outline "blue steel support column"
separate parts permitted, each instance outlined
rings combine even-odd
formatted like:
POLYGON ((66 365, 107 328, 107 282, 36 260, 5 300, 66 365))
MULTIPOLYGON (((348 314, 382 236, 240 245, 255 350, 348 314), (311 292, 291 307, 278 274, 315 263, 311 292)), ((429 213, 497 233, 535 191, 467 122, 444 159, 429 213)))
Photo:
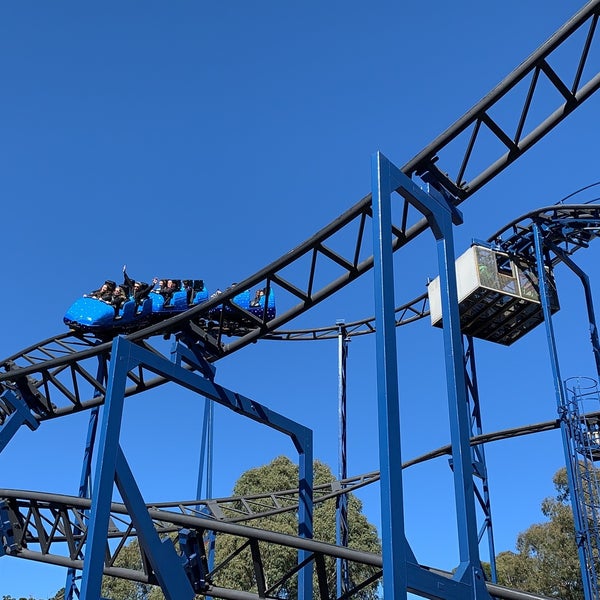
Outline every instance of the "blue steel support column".
POLYGON ((434 189, 428 194, 378 152, 373 158, 373 201, 375 282, 377 333, 378 388, 382 501, 384 596, 392 599, 407 594, 399 587, 406 582, 407 564, 407 544, 404 538, 403 510, 397 508, 403 501, 401 479, 391 470, 392 463, 400 464, 400 429, 398 399, 396 346, 394 319, 393 277, 390 197, 393 190, 398 192, 427 218, 437 242, 442 308, 446 372, 451 432, 453 469, 460 558, 460 564, 453 579, 465 585, 463 595, 472 598, 489 598, 480 564, 475 505, 473 491, 473 469, 470 442, 470 418, 467 399, 458 303, 453 238, 453 224, 462 223, 462 217, 456 208, 434 189), (392 572, 391 588, 386 588, 390 568, 392 572), (391 529, 387 536, 386 527, 391 529))
MULTIPOLYGON (((91 474, 93 453, 95 444, 100 407, 95 407, 91 410, 89 421, 81 473, 78 496, 81 498, 86 498, 90 495, 92 488, 91 474)), ((65 589, 65 600, 73 600, 75 594, 79 598, 79 591, 76 584, 77 577, 75 569, 69 568, 67 574, 65 589)), ((103 356, 98 356, 99 363, 96 376, 96 380, 102 384, 106 384, 106 362, 103 356)), ((74 532, 75 536, 83 532, 77 527, 74 532)), ((96 389, 94 393, 94 397, 98 397, 101 393, 96 389)))
MULTIPOLYGON (((539 286, 539 293, 544 319, 552 373, 565 458, 569 489, 577 490, 574 468, 577 466, 572 464, 567 420, 568 416, 568 401, 561 375, 551 313, 549 292, 546 274, 544 255, 543 235, 539 224, 534 222, 532 228, 533 233, 539 286)), ((593 600, 593 593, 586 564, 583 533, 585 529, 584 516, 581 511, 574 492, 571 496, 571 505, 573 513, 576 533, 576 540, 583 584, 585 600, 593 600)))
POLYGON ((202 430, 198 480, 197 487, 197 498, 212 498, 212 481, 213 437, 213 430, 214 404, 205 398, 205 405, 202 430), (206 483, 206 488, 204 491, 204 483, 206 483), (203 471, 206 466, 206 473, 203 471))
POLYGON ((389 162, 378 152, 372 160, 372 188, 375 297, 377 384, 382 525, 383 595, 386 600, 399 600, 407 597, 408 578, 407 569, 407 545, 404 522, 404 510, 401 459, 399 400, 397 376, 397 363, 393 264, 390 196, 393 190, 389 162))
MULTIPOLYGON (((227 389, 200 375, 191 371, 121 337, 114 339, 101 429, 91 514, 82 583, 83 600, 97 600, 100 593, 107 531, 113 487, 115 479, 135 526, 143 549, 168 600, 185 600, 193 597, 193 591, 184 576, 183 563, 172 559, 177 556, 173 547, 162 543, 148 518, 147 511, 119 444, 119 437, 128 371, 141 365, 152 372, 229 408, 237 413, 288 435, 299 452, 299 535, 312 538, 313 480, 313 461, 312 430, 297 423, 240 394, 227 389)), ((298 560, 307 563, 299 572, 299 600, 312 600, 312 556, 303 550, 298 560)), ((196 364, 190 356, 185 362, 196 364)))
MULTIPOLYGON (((294 442, 299 454, 299 507, 298 516, 299 526, 298 535, 309 539, 313 537, 313 448, 312 431, 305 429, 302 436, 294 436, 294 442)), ((298 572, 298 598, 302 600, 313 600, 313 575, 312 561, 298 572)), ((305 550, 299 550, 299 564, 309 560, 311 553, 305 550)))
MULTIPOLYGON (((338 467, 338 480, 345 480, 347 476, 347 448, 346 393, 346 368, 349 340, 343 321, 338 321, 338 376, 338 405, 339 435, 338 444, 339 448, 338 467)), ((336 542, 338 546, 348 547, 348 529, 347 494, 341 494, 337 496, 336 519, 336 542)), ((340 598, 349 590, 350 584, 347 559, 337 558, 337 594, 340 598)))
POLYGON ((550 248, 580 279, 583 286, 589 325, 590 337, 597 373, 600 379, 600 342, 598 332, 597 321, 595 315, 594 305, 590 282, 588 275, 560 248, 552 244, 550 248))
POLYGON ((30 430, 34 431, 39 427, 39 423, 35 418, 24 400, 16 393, 11 390, 7 389, 0 396, 13 412, 6 418, 0 429, 0 452, 4 449, 9 442, 23 424, 27 425, 30 430))
POLYGON ((106 542, 106 534, 108 526, 116 466, 127 373, 129 369, 129 362, 123 352, 119 352, 120 337, 115 339, 112 346, 111 360, 108 377, 102 424, 98 448, 98 458, 95 477, 95 486, 92 496, 92 505, 82 578, 82 600, 95 600, 100 597, 106 542))
POLYGON ((119 440, 124 402, 127 374, 134 365, 133 350, 137 348, 120 336, 113 341, 99 445, 91 513, 82 579, 81 600, 97 600, 100 596, 111 501, 115 480, 135 525, 140 542, 145 543, 145 549, 168 600, 193 600, 194 593, 173 548, 162 544, 148 517, 146 508, 121 451, 119 440), (163 586, 163 580, 168 582, 163 586))
POLYGON ((453 235, 453 216, 450 205, 430 204, 430 208, 434 211, 428 218, 437 242, 441 297, 446 371, 452 447, 452 453, 460 562, 454 577, 470 586, 470 598, 489 597, 485 585, 479 555, 479 545, 475 504, 473 492, 473 469, 470 436, 471 431, 463 362, 463 351, 458 302, 453 235))
MULTIPOLYGON (((477 483, 477 479, 474 479, 474 490, 484 516, 484 521, 481 526, 478 534, 480 542, 487 532, 488 550, 492 583, 497 583, 497 576, 495 552, 488 478, 487 473, 484 444, 472 446, 474 473, 481 482, 481 491, 477 483)), ((474 344, 474 339, 470 336, 466 336, 466 346, 464 360, 465 364, 466 386, 468 395, 471 400, 471 412, 472 418, 471 435, 479 435, 483 434, 478 388, 474 344)))
MULTIPOLYGON (((197 499, 203 498, 204 465, 206 468, 206 493, 204 497, 212 500, 213 455, 214 412, 214 403, 205 398, 205 404, 202 433, 197 488, 197 499)), ((204 533, 205 541, 208 547, 207 556, 208 567, 210 571, 214 566, 216 535, 214 531, 209 531, 204 533)), ((206 600, 211 600, 212 597, 206 596, 206 600)))

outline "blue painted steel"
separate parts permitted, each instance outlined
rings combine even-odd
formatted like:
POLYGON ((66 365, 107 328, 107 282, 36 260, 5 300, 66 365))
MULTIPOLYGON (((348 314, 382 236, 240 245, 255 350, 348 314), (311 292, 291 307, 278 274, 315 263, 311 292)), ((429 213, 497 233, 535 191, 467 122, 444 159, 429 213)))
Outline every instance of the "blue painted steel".
POLYGON ((197 499, 203 498, 212 499, 212 476, 213 454, 214 414, 214 406, 212 402, 205 398, 205 403, 202 429, 197 490, 197 499), (206 465, 206 472, 203 471, 206 465))
POLYGON ((399 600, 407 597, 407 543, 405 533, 403 491, 401 469, 400 420, 397 374, 397 363, 392 244, 390 196, 399 183, 395 177, 397 169, 379 152, 372 157, 372 188, 375 297, 377 384, 382 524, 383 594, 386 600, 399 600))
POLYGON ((6 389, 0 396, 3 402, 11 408, 13 412, 6 418, 0 429, 0 452, 4 449, 9 442, 23 424, 27 425, 32 432, 39 427, 39 422, 36 420, 26 402, 21 398, 20 394, 13 392, 12 390, 6 389))
MULTIPOLYGON (((209 399, 205 398, 205 402, 202 431, 197 488, 197 499, 205 498, 212 499, 213 463, 214 435, 214 404, 209 399), (205 494, 203 495, 204 483, 205 485, 205 494), (206 465, 206 473, 203 471, 206 465)), ((214 567, 216 535, 213 531, 204 533, 205 540, 208 547, 207 560, 209 571, 214 567)), ((212 599, 209 595, 205 597, 208 600, 212 599)), ((200 504, 196 509, 201 510, 200 504)))
POLYGON ((403 519, 401 478, 393 472, 392 464, 400 465, 400 425, 398 401, 396 344, 395 335, 390 195, 395 190, 426 217, 437 241, 440 276, 446 370, 451 432, 454 482, 459 542, 460 564, 453 578, 467 586, 462 593, 471 598, 489 598, 479 558, 476 514, 473 493, 473 469, 470 442, 470 421, 466 390, 456 284, 456 277, 452 225, 462 223, 460 212, 435 188, 426 193, 378 152, 373 158, 373 200, 375 284, 377 335, 378 391, 382 501, 382 539, 384 574, 384 597, 394 599, 406 596, 407 564, 408 564, 403 519))
POLYGON ((136 532, 138 540, 154 571, 162 590, 167 600, 192 600, 195 596, 194 591, 185 571, 182 563, 169 538, 161 540, 149 515, 142 496, 120 446, 117 451, 115 479, 119 492, 127 508, 136 532))
MULTIPOLYGON (((299 535, 312 538, 313 482, 312 468, 313 460, 312 431, 293 421, 240 394, 231 391, 154 353, 136 345, 119 336, 113 343, 104 411, 98 448, 98 461, 94 480, 96 485, 92 498, 92 510, 88 534, 89 539, 84 562, 82 589, 84 600, 91 600, 99 597, 104 557, 104 549, 114 477, 116 477, 120 492, 129 510, 134 509, 142 527, 148 516, 134 481, 119 446, 119 436, 124 399, 127 371, 141 365, 158 375, 164 377, 225 406, 245 416, 290 436, 299 454, 299 535)), ((299 572, 299 599, 312 600, 312 561, 299 572)), ((172 563, 164 563, 159 550, 154 568, 172 570, 172 563)), ((308 554, 304 550, 299 557, 300 562, 307 558, 308 554)), ((163 573, 163 577, 170 582, 170 575, 163 573)), ((143 547, 147 552, 154 549, 143 547)), ((147 528, 146 535, 152 535, 147 528)), ((164 594, 171 590, 163 589, 164 594)))
MULTIPOLYGON (((346 391, 346 366, 350 339, 344 326, 344 321, 340 320, 336 324, 338 328, 338 420, 339 424, 338 447, 338 479, 344 481, 347 477, 347 431, 346 406, 347 402, 346 391)), ((341 494, 337 496, 336 513, 336 542, 338 546, 347 547, 349 542, 348 531, 348 500, 346 494, 341 494)), ((350 588, 350 582, 348 560, 339 557, 336 561, 336 584, 338 597, 345 595, 350 588)))
MULTIPOLYGON (((90 498, 92 487, 91 473, 92 467, 92 460, 96 437, 100 407, 95 407, 91 410, 88 424, 88 428, 82 466, 78 496, 81 498, 90 498)), ((81 578, 77 574, 75 568, 68 568, 65 586, 65 600, 73 600, 74 596, 80 597, 77 581, 81 578)), ((99 362, 96 376, 96 380, 102 384, 106 384, 106 362, 103 357, 98 357, 99 362)), ((76 527, 73 533, 76 536, 82 533, 80 528, 76 527)), ((100 396, 100 391, 97 387, 94 392, 94 397, 100 396)), ((84 511, 87 516, 89 511, 84 511)))
MULTIPOLYGON (((546 329, 546 334, 560 426, 565 458, 569 489, 576 490, 576 477, 574 471, 574 467, 570 458, 570 443, 567 418, 568 414, 568 403, 563 381, 561 376, 557 349, 554 332, 550 303, 550 296, 546 276, 546 262, 544 258, 544 247, 542 230, 540 225, 534 222, 532 228, 539 285, 539 292, 546 329)), ((582 542, 585 529, 584 516, 581 511, 575 494, 571 494, 571 500, 577 541, 578 555, 581 568, 585 600, 592 600, 593 594, 591 583, 588 574, 585 570, 585 550, 582 542)))
MULTIPOLYGON (((485 455, 484 444, 479 444, 472 447, 472 458, 474 469, 474 486, 475 494, 483 514, 483 522, 479 530, 478 538, 480 543, 487 532, 488 550, 492 583, 497 583, 497 575, 495 549, 488 476, 485 455)), ((471 436, 483 434, 475 359, 474 338, 466 335, 466 345, 464 359, 468 398, 471 409, 471 436)))
POLYGON ((575 478, 576 486, 570 493, 572 498, 576 501, 583 516, 583 529, 577 537, 577 544, 582 546, 585 562, 580 565, 582 578, 587 579, 592 598, 598 599, 597 549, 600 548, 600 479, 594 464, 600 457, 600 426, 597 418, 587 418, 585 413, 598 411, 600 403, 600 395, 596 381, 590 378, 576 377, 564 382, 568 402, 566 418, 569 441, 570 458, 575 478))
MULTIPOLYGON (((304 427, 301 436, 295 436, 297 439, 295 443, 299 456, 299 498, 298 521, 298 535, 309 539, 313 537, 313 440, 312 431, 304 427)), ((311 560, 298 572, 298 598, 304 600, 313 600, 313 564, 311 560)), ((298 559, 300 564, 311 559, 312 553, 306 550, 299 550, 298 559)))
POLYGON ((598 332, 597 321, 595 315, 594 304, 589 277, 564 251, 553 244, 548 245, 554 253, 579 277, 583 287, 587 313, 588 317, 590 335, 590 339, 596 367, 596 372, 600 379, 600 342, 598 332))
POLYGON ((100 596, 106 541, 114 481, 116 469, 127 373, 131 367, 130 362, 127 358, 128 343, 120 336, 113 341, 106 391, 106 395, 98 448, 98 456, 94 480, 95 486, 92 496, 92 504, 82 578, 81 591, 83 600, 94 600, 100 596))
POLYGON ((462 215, 435 190, 430 188, 430 194, 426 194, 411 182, 420 204, 428 208, 428 213, 423 210, 437 241, 442 306, 445 359, 451 436, 455 499, 456 505, 460 562, 453 578, 470 585, 470 598, 489 598, 479 557, 479 543, 473 484, 474 473, 470 443, 471 429, 463 360, 463 350, 457 290, 453 230, 453 224, 462 223, 462 215))
MULTIPOLYGON (((169 303, 165 306, 165 299, 160 293, 153 291, 139 305, 131 298, 116 312, 114 305, 99 299, 85 296, 76 300, 66 311, 63 320, 67 326, 78 331, 89 332, 105 336, 134 331, 178 314, 202 303, 210 298, 206 287, 195 291, 190 300, 187 291, 181 290, 174 293, 169 303)), ((251 290, 245 290, 232 298, 231 302, 259 318, 273 319, 276 315, 275 295, 273 289, 268 289, 268 298, 264 295, 251 300, 251 290)), ((212 319, 219 320, 222 314, 226 320, 243 320, 239 313, 227 305, 216 305, 207 316, 212 319)), ((194 284, 199 283, 204 284, 199 280, 194 280, 194 284)))

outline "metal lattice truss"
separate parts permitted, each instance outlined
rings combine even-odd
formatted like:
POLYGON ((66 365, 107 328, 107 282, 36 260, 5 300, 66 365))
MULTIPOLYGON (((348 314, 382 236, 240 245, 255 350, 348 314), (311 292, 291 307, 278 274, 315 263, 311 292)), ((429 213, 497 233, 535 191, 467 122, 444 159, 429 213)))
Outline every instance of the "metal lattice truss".
MULTIPOLYGON (((77 336, 72 332, 67 332, 30 347, 4 361, 2 365, 5 372, 0 374, 0 384, 24 398, 37 419, 41 421, 103 404, 105 391, 103 382, 97 375, 101 366, 105 369, 110 359, 111 342, 103 342, 91 336, 77 336)), ((514 254, 533 260, 534 249, 532 227, 535 222, 542 225, 546 245, 560 248, 567 256, 587 246, 597 237, 600 226, 600 205, 556 205, 532 211, 510 223, 490 237, 489 241, 514 254)), ((285 340, 329 339, 338 335, 340 329, 336 326, 294 331, 272 330, 263 331, 259 328, 245 336, 285 340)), ((128 374, 129 384, 126 395, 130 396, 163 384, 167 381, 141 366, 128 374)), ((398 326, 408 324, 427 316, 429 312, 428 297, 424 294, 396 309, 398 326)), ((346 335, 360 335, 375 332, 374 317, 345 325, 346 335)), ((0 396, 0 424, 15 410, 8 395, 0 396)), ((229 353, 244 345, 242 339, 229 343, 229 353)), ((179 326, 183 336, 190 323, 183 320, 183 314, 179 326)), ((142 339, 137 342, 157 354, 161 353, 142 339)), ((271 274, 271 280, 283 281, 277 270, 271 274)), ((144 331, 130 336, 140 338, 144 331)))
MULTIPOLYGON (((482 100, 401 170, 410 177, 419 177, 458 205, 532 146, 595 92, 600 86, 600 59, 597 52, 597 23, 600 12, 600 0, 594 0, 589 3, 482 100), (567 67, 554 67, 556 52, 566 43, 571 44, 575 60, 567 67), (515 122, 501 126, 502 105, 522 105, 515 122), (480 146, 496 147, 500 154, 484 158, 480 146), (548 84, 555 90, 555 106, 548 110, 548 84), (541 86, 545 88, 543 106, 536 104, 541 86)), ((146 339, 174 334, 190 346, 201 346, 208 360, 214 361, 259 339, 272 335, 294 319, 354 281, 373 267, 371 235, 372 221, 371 195, 367 195, 350 209, 311 238, 264 269, 216 297, 175 317, 127 336, 129 340, 143 344, 146 339), (269 319, 266 308, 261 318, 257 317, 235 304, 234 299, 239 290, 262 288, 276 293, 279 315, 269 319), (218 308, 222 308, 219 319, 210 319, 218 308)), ((0 385, 21 397, 38 420, 59 416, 103 403, 104 388, 96 373, 110 358, 110 340, 96 340, 70 332, 42 342, 0 363, 0 385)), ((398 197, 393 224, 393 247, 396 251, 429 227, 428 221, 404 198, 398 197)), ((126 395, 131 395, 166 382, 150 373, 130 374, 131 384, 126 395)), ((422 296, 418 301, 404 306, 400 318, 409 322, 426 314, 424 300, 422 296)), ((0 424, 16 409, 10 394, 4 394, 0 402, 0 424)), ((357 329, 372 330, 372 322, 365 322, 357 329)))
MULTIPOLYGON (((533 223, 542 224, 544 238, 547 244, 559 247, 568 255, 588 246, 598 236, 600 229, 600 206, 592 204, 580 205, 555 205, 534 210, 514 220, 488 238, 488 242, 534 263, 533 223)), ((332 325, 319 328, 296 330, 279 330, 267 335, 268 339, 274 339, 287 341, 332 339, 339 335, 339 326, 332 325)), ((423 294, 396 309, 396 326, 406 325, 429 316, 429 304, 427 294, 423 294)), ((344 325, 345 333, 349 337, 367 334, 375 332, 375 316, 344 325)))
MULTIPOLYGON (((281 587, 293 585, 298 572, 306 564, 313 563, 319 585, 318 598, 329 599, 326 569, 326 561, 342 558, 355 565, 354 576, 363 574, 361 580, 355 580, 353 593, 376 582, 381 576, 382 561, 380 555, 335 546, 331 544, 273 532, 224 521, 217 521, 204 517, 148 507, 148 511, 157 532, 165 539, 170 536, 178 550, 178 533, 182 530, 194 530, 201 540, 208 534, 216 534, 216 556, 220 557, 219 540, 235 538, 235 550, 218 559, 213 567, 203 575, 204 586, 201 592, 219 598, 278 598, 281 587), (265 545, 279 547, 279 552, 304 550, 309 557, 275 582, 266 582, 262 559, 265 545), (254 591, 243 589, 229 589, 218 585, 220 572, 234 559, 244 560, 247 553, 253 570, 254 591)), ((6 490, 0 490, 1 533, 3 552, 9 555, 76 569, 83 569, 83 548, 86 542, 91 500, 52 494, 6 490)), ((140 545, 130 543, 136 538, 136 532, 124 505, 112 502, 103 574, 157 586, 157 580, 140 545), (138 564, 138 568, 121 566, 120 556, 126 547, 129 554, 127 564, 138 564), (137 559, 131 559, 131 551, 138 552, 137 559)))
MULTIPOLYGON (((170 538, 177 549, 181 542, 180 532, 193 530, 201 540, 209 534, 215 534, 217 555, 219 557, 219 540, 226 537, 235 539, 236 550, 219 559, 203 576, 202 593, 208 596, 236 600, 255 600, 281 597, 280 590, 294 586, 298 570, 313 562, 318 584, 315 590, 315 598, 331 600, 327 578, 326 563, 340 558, 348 562, 353 573, 353 586, 343 598, 348 598, 366 587, 377 583, 382 575, 382 559, 380 555, 228 522, 216 521, 203 517, 157 509, 149 506, 148 511, 158 533, 165 539, 170 538), (267 545, 278 552, 303 551, 307 558, 274 582, 268 582, 265 577, 262 556, 267 545), (245 558, 252 571, 254 584, 253 590, 219 586, 219 573, 238 557, 245 558)), ((91 504, 90 499, 36 492, 0 490, 0 551, 8 555, 80 570, 83 566, 83 547, 86 541, 87 525, 91 504)), ((124 504, 112 503, 111 508, 104 565, 104 575, 157 586, 157 580, 141 547, 130 542, 137 536, 124 504), (127 546, 130 553, 126 564, 138 564, 140 568, 119 566, 119 556, 127 546), (131 557, 132 548, 138 552, 137 559, 131 557)), ((493 596, 509 600, 542 600, 537 596, 493 584, 487 583, 488 590, 493 596)), ((429 570, 435 586, 442 587, 452 586, 451 573, 429 570)), ((409 592, 411 580, 423 566, 409 564, 409 592)))

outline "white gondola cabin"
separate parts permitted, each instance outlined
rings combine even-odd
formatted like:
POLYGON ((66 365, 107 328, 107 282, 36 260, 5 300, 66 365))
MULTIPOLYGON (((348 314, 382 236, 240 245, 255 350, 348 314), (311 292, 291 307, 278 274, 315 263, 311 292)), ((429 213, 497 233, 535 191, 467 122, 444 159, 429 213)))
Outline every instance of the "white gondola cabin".
MULTIPOLYGON (((507 345, 511 344, 534 328, 544 320, 539 295, 538 281, 535 267, 516 260, 505 253, 479 245, 474 245, 456 260, 456 271, 461 330, 463 334, 507 345)), ((440 281, 438 277, 428 284, 428 291, 432 326, 442 327, 442 319, 440 289, 440 281)), ((554 281, 552 274, 549 270, 547 279, 551 297, 550 301, 551 313, 556 312, 559 308, 554 281)))

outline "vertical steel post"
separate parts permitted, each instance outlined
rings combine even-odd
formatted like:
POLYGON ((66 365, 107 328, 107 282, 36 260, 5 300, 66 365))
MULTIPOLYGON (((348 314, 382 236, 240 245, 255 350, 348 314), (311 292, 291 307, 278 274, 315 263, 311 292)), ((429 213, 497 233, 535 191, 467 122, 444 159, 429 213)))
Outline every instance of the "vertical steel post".
MULTIPOLYGON (((299 481, 298 536, 310 539, 313 537, 313 486, 314 481, 313 470, 313 446, 312 431, 305 429, 301 436, 295 435, 293 439, 299 454, 299 481)), ((299 562, 310 561, 298 572, 298 600, 313 600, 313 565, 310 560, 311 552, 304 550, 299 550, 299 562)))
POLYGON ((549 244, 550 249, 566 264, 568 268, 578 276, 583 286, 590 333, 590 339, 597 373, 600 378, 600 344, 598 332, 597 320, 595 314, 593 298, 589 276, 570 258, 568 254, 559 247, 553 244, 549 244))
POLYGON ((456 504, 460 563, 452 579, 465 585, 465 595, 472 599, 489 598, 479 558, 477 524, 473 488, 473 468, 470 444, 470 418, 467 399, 458 303, 453 238, 453 225, 463 222, 460 212, 435 188, 426 193, 378 152, 373 158, 372 174, 374 237, 375 294, 376 298, 378 396, 382 502, 382 540, 384 575, 384 597, 394 599, 406 596, 406 590, 400 587, 406 584, 408 546, 404 537, 402 482, 393 471, 391 463, 396 462, 396 473, 400 472, 400 428, 394 310, 391 216, 390 196, 394 190, 422 213, 427 219, 436 239, 439 265, 446 373, 451 434, 455 500, 456 504))
MULTIPOLYGON (((88 424, 88 428, 80 478, 78 497, 82 498, 86 498, 90 497, 92 489, 92 480, 91 476, 93 455, 97 431, 100 407, 98 406, 91 410, 88 424)), ((79 598, 79 592, 76 581, 78 579, 75 568, 69 568, 67 574, 65 589, 65 600, 73 600, 74 594, 79 598)), ((102 385, 106 385, 106 362, 103 356, 98 356, 99 363, 96 375, 96 381, 102 385)), ((96 388, 93 395, 94 398, 100 397, 101 392, 96 388)), ((76 535, 82 533, 80 529, 76 528, 74 532, 76 535)))
MULTIPOLYGON (((497 583, 497 574, 490 498, 484 444, 479 444, 472 447, 474 474, 474 490, 484 516, 484 520, 479 531, 479 541, 487 533, 488 550, 492 582, 497 583), (480 479, 480 490, 476 479, 480 479)), ((466 336, 466 346, 464 360, 467 392, 471 400, 471 435, 479 435, 483 434, 476 368, 474 339, 470 336, 466 336)))
POLYGON ((204 496, 206 498, 212 498, 212 479, 213 457, 213 442, 214 426, 213 422, 214 414, 214 404, 205 398, 205 404, 202 430, 197 489, 197 498, 200 499, 204 496), (203 471, 206 466, 206 473, 203 471), (206 483, 206 489, 203 488, 206 483))
POLYGON ((546 274, 546 263, 544 259, 544 248, 542 231, 539 224, 534 222, 532 226, 539 288, 539 293, 544 319, 552 374, 564 451, 569 488, 572 492, 571 497, 571 504, 576 532, 576 540, 583 584, 585 600, 592 600, 593 598, 589 575, 585 567, 586 562, 583 533, 585 529, 584 516, 581 512, 576 497, 576 476, 574 470, 578 466, 572 464, 568 426, 568 401, 561 375, 550 304, 550 296, 546 274))
POLYGON ((372 158, 372 173, 373 238, 374 248, 374 283, 376 322, 377 389, 382 523, 383 595, 387 600, 398 600, 407 598, 407 563, 401 459, 399 395, 398 390, 393 261, 390 196, 392 192, 389 162, 378 152, 372 158))
POLYGON ((95 600, 100 597, 105 552, 106 540, 118 453, 127 373, 129 369, 129 363, 126 356, 117 349, 122 338, 117 337, 113 342, 111 354, 112 358, 109 369, 104 410, 98 448, 98 458, 94 481, 95 485, 92 495, 92 505, 81 586, 82 600, 95 600))
MULTIPOLYGON (((214 404, 206 397, 205 402, 202 431, 197 488, 197 500, 203 498, 204 483, 206 483, 206 491, 205 498, 212 499, 213 456, 214 415, 214 404), (204 468, 206 465, 206 478, 204 478, 204 468)), ((204 533, 204 541, 208 548, 207 555, 208 566, 211 571, 214 566, 216 535, 214 531, 208 531, 204 533)), ((211 600, 212 596, 206 596, 206 600, 211 600)), ((199 505, 195 509, 200 510, 199 505)))
POLYGON ((479 545, 475 504, 473 490, 473 467, 470 440, 471 431, 463 362, 463 351, 458 302, 454 246, 451 215, 449 211, 439 210, 432 217, 431 226, 437 241, 443 323, 444 348, 452 446, 452 454, 459 546, 460 564, 455 574, 455 578, 470 585, 471 598, 487 597, 479 555, 479 545))
MULTIPOLYGON (((337 321, 338 331, 338 419, 339 423, 338 444, 339 451, 338 462, 338 479, 343 482, 347 477, 347 431, 346 408, 346 368, 349 340, 343 321, 337 321)), ((336 517, 336 542, 338 546, 348 547, 348 504, 346 494, 341 494, 337 496, 336 517)), ((337 590, 338 597, 345 595, 349 589, 350 585, 348 563, 346 559, 338 558, 336 562, 337 570, 336 574, 337 590)))

